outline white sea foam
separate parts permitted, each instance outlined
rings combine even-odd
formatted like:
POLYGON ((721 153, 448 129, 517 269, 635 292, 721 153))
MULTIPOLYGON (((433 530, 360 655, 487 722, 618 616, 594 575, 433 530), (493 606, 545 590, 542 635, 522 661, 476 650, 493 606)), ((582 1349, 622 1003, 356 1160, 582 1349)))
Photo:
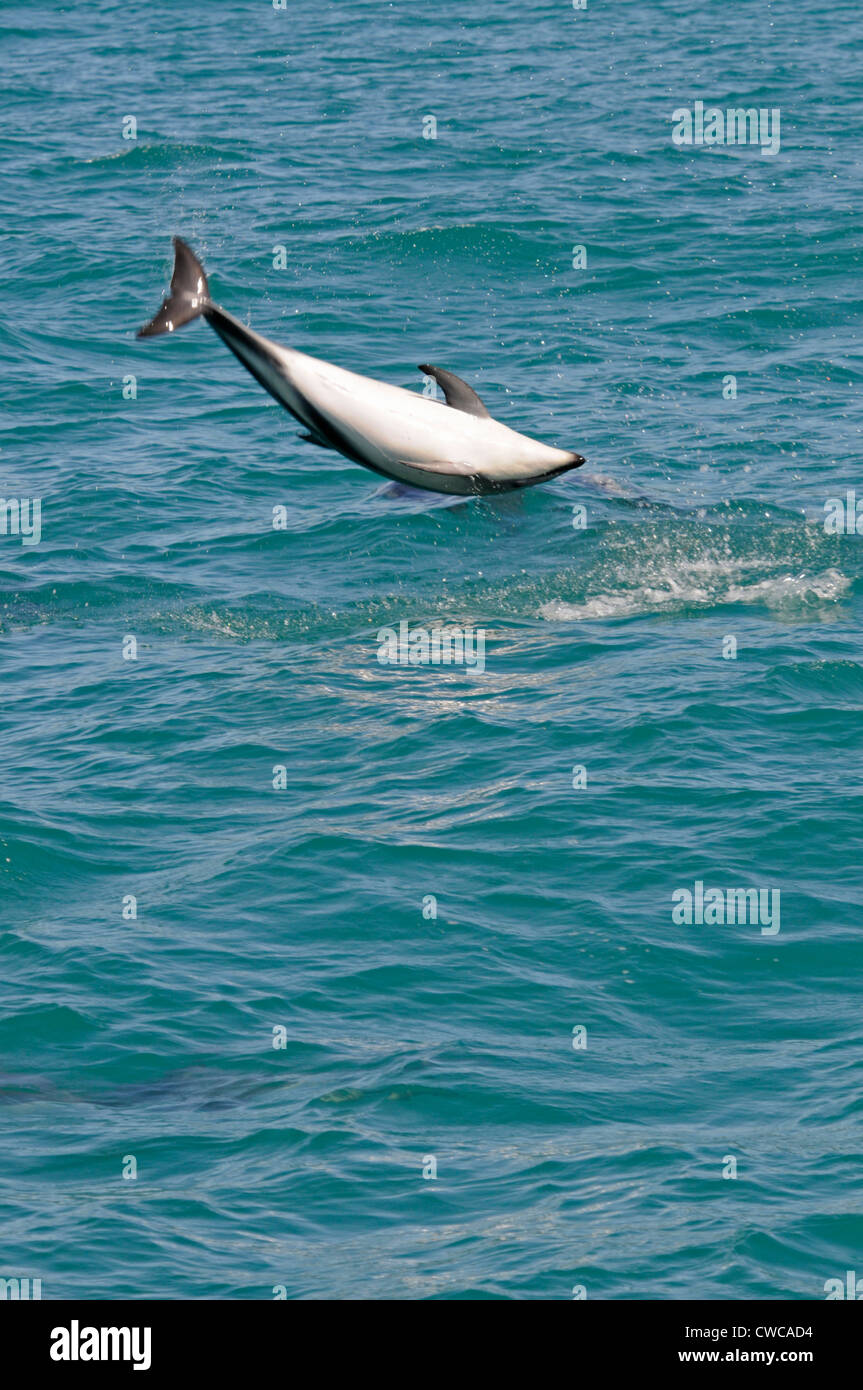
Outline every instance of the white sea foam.
POLYGON ((739 582, 741 565, 725 562, 702 561, 685 565, 678 572, 671 569, 654 573, 644 585, 623 590, 599 593, 578 604, 554 599, 542 605, 539 616, 551 621, 582 621, 615 617, 625 617, 693 606, 716 606, 733 603, 757 603, 777 608, 838 600, 850 585, 850 580, 833 567, 815 575, 803 573, 778 575, 749 583, 739 582))

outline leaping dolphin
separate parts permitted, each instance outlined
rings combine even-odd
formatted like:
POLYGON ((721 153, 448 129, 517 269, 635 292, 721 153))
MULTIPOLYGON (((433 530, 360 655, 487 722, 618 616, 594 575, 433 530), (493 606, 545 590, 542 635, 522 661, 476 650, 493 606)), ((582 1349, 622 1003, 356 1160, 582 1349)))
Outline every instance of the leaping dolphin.
POLYGON ((202 315, 247 369, 309 432, 303 437, 316 444, 332 448, 376 473, 430 491, 464 495, 496 493, 538 484, 584 464, 582 455, 542 444, 494 420, 472 388, 450 372, 424 364, 419 369, 441 385, 446 404, 415 392, 373 380, 290 348, 281 347, 251 330, 211 301, 205 271, 188 244, 174 236, 175 260, 169 293, 154 318, 137 332, 139 338, 169 333, 202 315))

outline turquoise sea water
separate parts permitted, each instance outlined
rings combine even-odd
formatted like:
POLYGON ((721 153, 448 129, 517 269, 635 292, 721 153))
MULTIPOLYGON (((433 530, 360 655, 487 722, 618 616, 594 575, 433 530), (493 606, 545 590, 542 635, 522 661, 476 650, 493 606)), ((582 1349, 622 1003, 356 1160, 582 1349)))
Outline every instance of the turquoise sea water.
POLYGON ((863 26, 857 8, 807 0, 764 5, 493 3, 219 0, 203 5, 103 1, 72 9, 7 4, 0 15, 3 298, 0 325, 3 497, 43 500, 40 544, 0 535, 3 768, 0 810, 0 1276, 42 1278, 42 1297, 453 1298, 641 1299, 824 1298, 824 1281, 863 1268, 861 886, 863 579, 860 536, 825 532, 824 502, 859 487, 863 26), (394 493, 380 478, 309 444, 202 322, 154 342, 133 338, 167 286, 173 232, 200 252, 218 302, 273 339, 399 385, 422 387, 418 361, 451 367, 506 424, 587 455, 586 466, 540 489, 481 501, 394 493), (483 627, 486 669, 380 666, 376 632, 401 622, 483 627), (781 149, 674 146, 671 112, 694 103, 781 108, 781 149), (779 891, 782 928, 674 922, 672 894, 695 885, 779 891))

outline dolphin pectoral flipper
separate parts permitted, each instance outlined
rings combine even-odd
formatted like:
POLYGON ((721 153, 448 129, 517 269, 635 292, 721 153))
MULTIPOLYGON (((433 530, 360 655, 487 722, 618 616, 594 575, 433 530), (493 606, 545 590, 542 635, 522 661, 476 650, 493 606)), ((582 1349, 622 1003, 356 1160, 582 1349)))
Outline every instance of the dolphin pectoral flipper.
POLYGON ((438 383, 443 391, 447 405, 462 412, 482 418, 491 418, 489 412, 475 391, 465 382, 453 373, 430 365, 419 365, 418 370, 431 377, 438 383))
POLYGON ((313 444, 319 447, 327 449, 334 449, 334 446, 326 440, 317 436, 310 432, 301 432, 298 437, 302 440, 313 444))
POLYGON ((191 249, 181 238, 173 236, 175 259, 169 292, 154 318, 138 331, 137 337, 145 337, 170 332, 199 316, 210 303, 207 279, 202 265, 191 249))

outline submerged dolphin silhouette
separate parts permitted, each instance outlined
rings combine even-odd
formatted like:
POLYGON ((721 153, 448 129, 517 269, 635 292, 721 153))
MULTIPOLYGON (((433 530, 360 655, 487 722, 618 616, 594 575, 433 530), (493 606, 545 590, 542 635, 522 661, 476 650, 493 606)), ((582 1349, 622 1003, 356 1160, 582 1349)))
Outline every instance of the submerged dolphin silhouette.
POLYGON ((465 495, 501 492, 540 483, 585 463, 581 455, 542 444, 493 420, 474 390, 450 372, 423 364, 419 369, 436 380, 443 389, 446 405, 426 396, 364 377, 289 348, 281 347, 249 329, 211 301, 204 268, 186 243, 174 236, 175 259, 169 294, 153 319, 138 331, 138 338, 170 332, 202 315, 249 371, 309 432, 304 438, 337 451, 377 473, 431 491, 465 495))

